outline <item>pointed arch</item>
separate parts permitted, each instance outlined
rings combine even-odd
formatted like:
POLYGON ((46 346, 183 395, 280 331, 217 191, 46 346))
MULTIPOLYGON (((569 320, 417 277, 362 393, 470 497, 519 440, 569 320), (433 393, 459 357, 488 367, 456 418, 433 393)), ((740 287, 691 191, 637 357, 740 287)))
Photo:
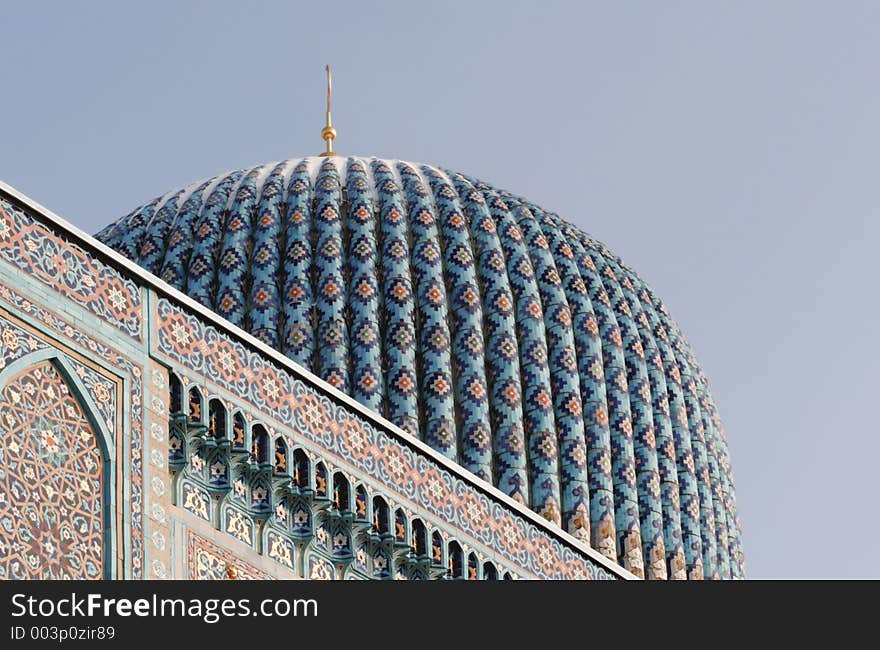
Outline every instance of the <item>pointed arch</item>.
MULTIPOLYGON (((34 540, 50 564, 49 573, 25 576, 33 578, 64 577, 79 579, 117 578, 115 521, 116 497, 116 447, 114 434, 100 416, 97 404, 75 370, 71 360, 56 349, 42 349, 21 357, 0 371, 0 406, 15 384, 26 383, 36 389, 29 392, 20 388, 34 402, 29 406, 0 408, 4 418, 0 427, 21 431, 30 426, 32 440, 10 440, 21 451, 33 444, 40 452, 19 465, 39 475, 17 483, 32 485, 37 490, 40 507, 31 510, 19 500, 14 506, 17 532, 26 534, 27 521, 40 521, 40 528, 45 531, 47 523, 56 528, 57 538, 34 540), (78 511, 71 506, 83 490, 65 490, 60 487, 70 481, 70 473, 74 470, 82 476, 81 484, 87 486, 89 476, 98 484, 90 501, 75 501, 83 510, 78 511), (65 506, 74 511, 71 517, 52 519, 51 506, 56 499, 65 501, 65 506), (75 434, 72 429, 78 420, 84 423, 95 445, 91 452, 81 429, 75 434), (71 539, 87 539, 84 550, 75 548, 71 539), (88 567, 98 562, 100 569, 90 572, 88 567), (47 427, 38 433, 33 428, 36 424, 47 427), (16 409, 24 420, 15 420, 16 409), (59 383, 63 388, 59 392, 53 390, 59 383)), ((12 558, 3 573, 15 570, 12 558)), ((4 477, 12 482, 17 478, 10 471, 4 477)), ((7 446, 10 439, 4 436, 7 446)))

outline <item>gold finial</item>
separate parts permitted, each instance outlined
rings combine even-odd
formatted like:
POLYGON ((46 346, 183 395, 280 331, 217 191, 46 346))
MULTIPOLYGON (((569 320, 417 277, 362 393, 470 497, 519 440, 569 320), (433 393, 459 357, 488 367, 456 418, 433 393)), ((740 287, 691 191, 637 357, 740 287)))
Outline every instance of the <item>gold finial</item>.
POLYGON ((325 67, 327 79, 327 93, 326 124, 321 133, 322 137, 326 143, 326 150, 320 156, 324 157, 340 155, 333 151, 333 141, 336 136, 336 130, 333 128, 331 118, 331 70, 329 64, 325 67))

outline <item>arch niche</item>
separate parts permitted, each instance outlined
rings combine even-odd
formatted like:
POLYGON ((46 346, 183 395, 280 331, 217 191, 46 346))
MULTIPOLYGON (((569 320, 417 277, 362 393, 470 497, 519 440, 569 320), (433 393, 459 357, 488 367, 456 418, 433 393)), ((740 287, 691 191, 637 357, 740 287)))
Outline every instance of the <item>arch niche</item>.
POLYGON ((68 361, 55 350, 42 350, 18 359, 0 372, 0 464, 4 471, 0 473, 0 579, 96 579, 116 577, 116 548, 112 515, 115 511, 115 455, 113 439, 100 417, 92 399, 68 361))

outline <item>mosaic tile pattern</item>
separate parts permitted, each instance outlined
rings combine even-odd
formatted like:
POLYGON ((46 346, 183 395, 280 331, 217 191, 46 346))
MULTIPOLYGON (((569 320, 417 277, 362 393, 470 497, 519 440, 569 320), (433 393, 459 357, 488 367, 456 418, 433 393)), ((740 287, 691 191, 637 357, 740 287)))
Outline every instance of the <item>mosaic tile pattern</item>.
POLYGON ((117 417, 116 398, 117 389, 113 382, 99 375, 83 364, 72 359, 70 363, 79 379, 93 397, 94 404, 102 421, 110 432, 117 432, 116 421, 117 417))
POLYGON ((269 580, 274 579, 272 575, 255 567, 241 558, 191 530, 187 529, 186 534, 187 541, 186 554, 187 578, 193 580, 269 580))
POLYGON ((79 403, 52 362, 45 361, 25 370, 9 379, 0 390, 0 496, 0 579, 101 579, 103 575, 104 522, 103 517, 103 462, 97 439, 79 403))
POLYGON ((0 258, 67 298, 84 307, 106 322, 137 341, 141 340, 141 309, 139 288, 130 280, 124 280, 116 272, 81 249, 55 234, 7 201, 0 199, 0 258))
MULTIPOLYGON (((741 577, 743 562, 727 443, 707 384, 688 345, 659 300, 634 272, 601 244, 537 205, 467 176, 422 165, 374 159, 305 158, 233 172, 152 201, 102 231, 99 238, 417 437, 638 575, 654 578, 741 577)), ((255 368, 253 381, 239 381, 241 390, 265 380, 255 368)))

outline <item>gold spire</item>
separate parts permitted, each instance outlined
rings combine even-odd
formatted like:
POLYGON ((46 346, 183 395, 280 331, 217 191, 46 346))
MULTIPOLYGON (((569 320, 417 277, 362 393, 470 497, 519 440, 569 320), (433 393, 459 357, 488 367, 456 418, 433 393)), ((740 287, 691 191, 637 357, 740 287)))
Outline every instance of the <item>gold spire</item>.
POLYGON ((336 136, 336 130, 333 128, 331 118, 331 70, 329 64, 325 67, 327 79, 327 93, 326 124, 321 133, 322 137, 326 143, 326 150, 320 156, 324 157, 340 155, 333 151, 333 141, 336 136))

